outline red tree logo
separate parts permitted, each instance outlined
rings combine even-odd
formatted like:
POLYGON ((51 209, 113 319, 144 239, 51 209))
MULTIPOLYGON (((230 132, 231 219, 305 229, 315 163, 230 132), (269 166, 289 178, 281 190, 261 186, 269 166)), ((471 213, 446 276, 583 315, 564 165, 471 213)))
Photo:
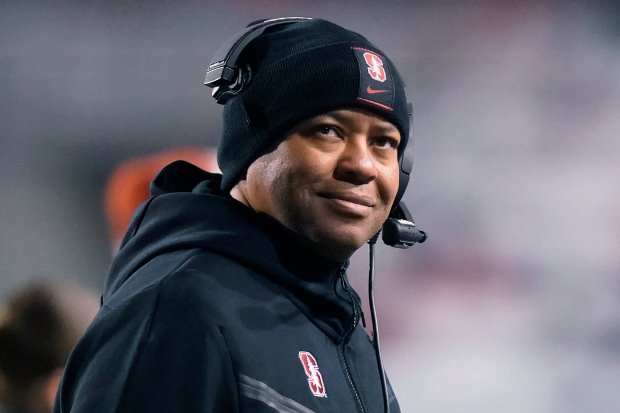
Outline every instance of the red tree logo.
POLYGON ((324 384, 321 373, 320 373, 317 361, 311 353, 304 351, 300 351, 298 356, 304 368, 305 373, 307 377, 308 383, 311 391, 314 396, 319 397, 327 397, 324 384))
POLYGON ((378 55, 368 52, 364 52, 363 56, 368 67, 368 72, 372 79, 382 82, 386 81, 386 73, 384 68, 382 59, 378 55))

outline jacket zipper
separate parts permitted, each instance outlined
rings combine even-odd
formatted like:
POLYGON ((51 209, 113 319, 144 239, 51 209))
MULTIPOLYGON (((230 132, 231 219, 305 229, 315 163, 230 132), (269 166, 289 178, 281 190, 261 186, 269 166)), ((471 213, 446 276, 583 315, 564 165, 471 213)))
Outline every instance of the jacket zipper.
POLYGON ((344 274, 345 270, 341 267, 338 271, 338 275, 340 279, 343 289, 345 290, 349 297, 353 306, 353 323, 347 332, 346 332, 340 345, 339 352, 341 360, 346 376, 348 382, 357 403, 358 409, 360 413, 366 413, 358 391, 352 378, 345 354, 345 349, 346 343, 350 337, 358 323, 359 319, 358 307, 344 274))

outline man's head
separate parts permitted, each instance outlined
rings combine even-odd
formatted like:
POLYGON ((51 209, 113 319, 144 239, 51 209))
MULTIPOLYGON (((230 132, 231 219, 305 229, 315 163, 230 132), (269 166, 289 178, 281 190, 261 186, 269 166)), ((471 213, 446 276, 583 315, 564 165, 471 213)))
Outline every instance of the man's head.
POLYGON ((403 83, 397 71, 386 55, 361 35, 324 20, 310 20, 272 26, 244 48, 237 62, 249 79, 238 94, 228 98, 224 110, 224 128, 218 152, 218 162, 223 173, 222 190, 229 191, 235 187, 231 194, 256 210, 267 213, 312 242, 337 249, 335 245, 345 241, 349 246, 340 245, 345 252, 336 254, 338 259, 346 258, 378 231, 388 214, 398 187, 398 155, 404 151, 409 131, 409 116, 403 83), (333 126, 341 141, 337 149, 316 145, 316 133, 307 131, 307 124, 315 124, 328 129, 333 126), (330 206, 313 205, 311 193, 322 199, 333 198, 330 206), (333 200, 340 196, 357 198, 350 203, 333 200), (322 223, 329 223, 330 227, 321 228, 322 223))
POLYGON ((373 235, 378 232, 388 215, 398 188, 399 177, 397 149, 401 140, 400 133, 394 125, 373 113, 358 109, 342 109, 326 113, 301 122, 272 150, 256 159, 249 167, 245 178, 232 189, 231 196, 261 213, 265 213, 296 233, 320 254, 339 261, 346 260, 373 235))

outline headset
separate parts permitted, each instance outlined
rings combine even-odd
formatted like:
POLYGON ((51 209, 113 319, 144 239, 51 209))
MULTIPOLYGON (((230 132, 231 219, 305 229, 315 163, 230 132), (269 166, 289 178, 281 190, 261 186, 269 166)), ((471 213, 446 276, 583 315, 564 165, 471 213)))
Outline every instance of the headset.
MULTIPOLYGON (((252 76, 250 65, 239 65, 239 58, 246 47, 265 32, 274 28, 305 21, 312 20, 312 18, 302 17, 284 17, 256 21, 250 24, 241 32, 224 43, 217 51, 207 69, 204 84, 212 89, 212 96, 218 103, 223 105, 231 98, 239 94, 250 83, 252 76)), ((411 214, 401 199, 407 187, 413 167, 412 148, 412 134, 413 128, 411 103, 408 103, 410 125, 409 132, 409 143, 399 156, 399 186, 392 210, 382 229, 382 238, 385 244, 397 248, 407 248, 416 243, 421 243, 426 240, 427 234, 416 227, 411 214)))

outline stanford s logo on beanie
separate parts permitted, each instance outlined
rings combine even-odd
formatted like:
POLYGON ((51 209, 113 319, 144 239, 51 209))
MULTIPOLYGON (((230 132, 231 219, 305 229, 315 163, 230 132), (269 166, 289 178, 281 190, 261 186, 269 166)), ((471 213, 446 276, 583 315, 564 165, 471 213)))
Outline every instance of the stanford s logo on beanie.
POLYGON ((386 78, 386 73, 383 67, 383 63, 382 59, 375 54, 370 52, 364 52, 363 56, 368 66, 368 72, 372 79, 376 80, 380 82, 385 82, 386 78))
POLYGON ((373 51, 360 47, 352 47, 358 62, 360 73, 360 83, 359 87, 358 100, 375 105, 387 111, 393 111, 394 106, 395 92, 394 82, 389 72, 389 68, 384 62, 384 57, 373 51))

